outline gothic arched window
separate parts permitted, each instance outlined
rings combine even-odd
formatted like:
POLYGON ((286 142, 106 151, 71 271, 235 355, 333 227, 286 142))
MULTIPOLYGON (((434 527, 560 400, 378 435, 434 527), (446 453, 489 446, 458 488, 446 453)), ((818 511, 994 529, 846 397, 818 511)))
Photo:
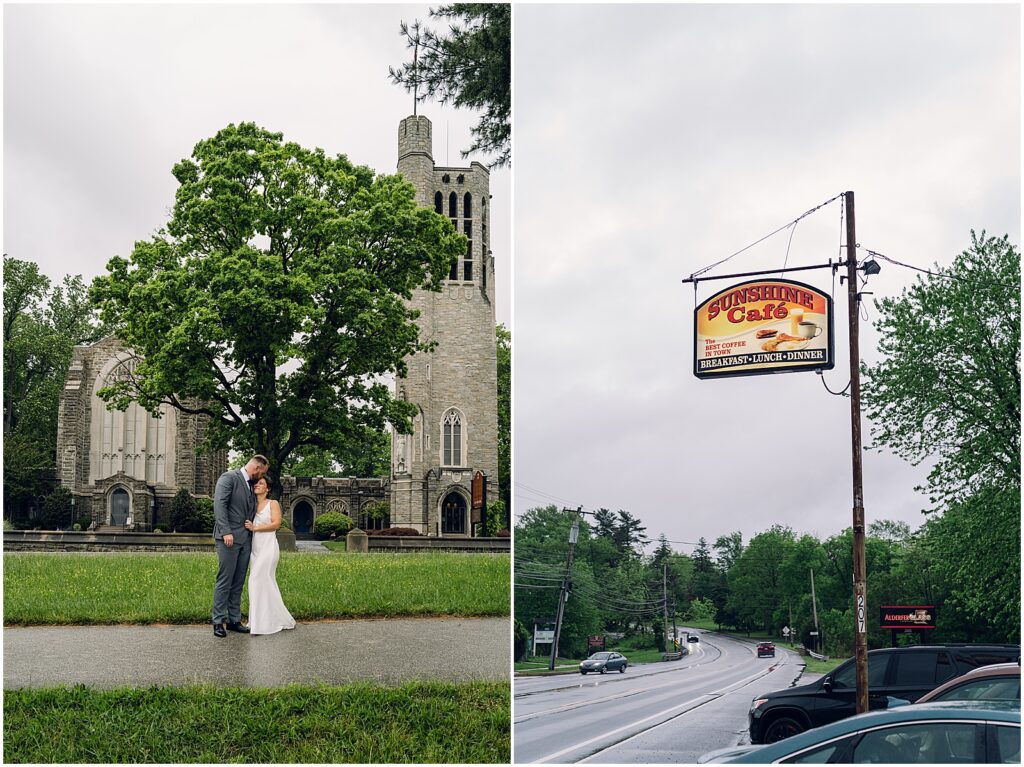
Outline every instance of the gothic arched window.
POLYGON ((435 212, 439 214, 443 214, 443 194, 438 190, 435 194, 434 199, 435 212))
POLYGON ((465 449, 463 429, 464 425, 463 416, 459 410, 451 407, 445 414, 442 420, 442 466, 459 467, 464 466, 465 449))
POLYGON ((451 192, 449 196, 449 217, 453 219, 457 218, 457 196, 455 192, 451 192))
MULTIPOLYGON (((106 409, 104 401, 94 395, 91 411, 93 440, 90 476, 93 481, 113 476, 119 472, 151 484, 174 485, 173 451, 174 447, 174 415, 166 405, 160 406, 159 417, 154 417, 136 403, 132 403, 123 411, 106 409)), ((133 378, 138 359, 130 357, 110 361, 107 370, 97 377, 96 390, 133 378)))
POLYGON ((464 196, 463 213, 463 218, 471 218, 472 214, 472 205, 471 194, 467 192, 464 196))

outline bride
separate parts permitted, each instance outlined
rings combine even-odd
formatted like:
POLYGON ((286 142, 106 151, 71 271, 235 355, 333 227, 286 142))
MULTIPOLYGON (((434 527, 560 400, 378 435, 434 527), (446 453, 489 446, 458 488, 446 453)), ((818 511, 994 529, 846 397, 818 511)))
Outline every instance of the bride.
POLYGON ((249 626, 251 634, 273 634, 285 629, 294 629, 295 622, 283 602, 276 580, 276 569, 280 556, 276 533, 282 523, 282 514, 279 502, 268 499, 269 485, 265 477, 258 480, 253 489, 256 497, 257 514, 252 522, 246 521, 245 526, 253 535, 248 586, 249 602, 249 626))

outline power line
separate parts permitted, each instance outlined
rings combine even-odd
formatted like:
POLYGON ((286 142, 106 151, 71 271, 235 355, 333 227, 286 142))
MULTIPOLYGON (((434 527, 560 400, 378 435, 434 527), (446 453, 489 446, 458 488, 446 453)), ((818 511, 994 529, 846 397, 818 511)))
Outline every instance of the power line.
POLYGON ((979 287, 996 287, 1013 290, 1017 289, 1017 287, 996 281, 967 279, 963 277, 943 272, 935 272, 909 264, 901 262, 884 254, 865 248, 867 254, 884 260, 895 265, 914 270, 935 277, 955 280, 979 287))
POLYGON ((747 246, 724 258, 691 274, 691 279, 700 275, 728 261, 738 255, 791 226, 795 226, 800 220, 810 215, 834 201, 843 197, 843 193, 841 193, 810 209, 791 221, 747 246))

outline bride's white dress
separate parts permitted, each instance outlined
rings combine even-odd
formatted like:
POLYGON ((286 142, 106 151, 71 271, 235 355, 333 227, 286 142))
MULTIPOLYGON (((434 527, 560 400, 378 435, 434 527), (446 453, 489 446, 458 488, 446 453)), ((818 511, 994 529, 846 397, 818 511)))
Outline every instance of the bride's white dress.
MULTIPOLYGON (((273 634, 285 629, 294 629, 295 622, 283 602, 276 580, 276 569, 280 556, 280 551, 275 531, 253 533, 248 586, 249 600, 249 626, 251 634, 273 634)), ((268 525, 271 521, 270 500, 255 515, 254 526, 268 525)))

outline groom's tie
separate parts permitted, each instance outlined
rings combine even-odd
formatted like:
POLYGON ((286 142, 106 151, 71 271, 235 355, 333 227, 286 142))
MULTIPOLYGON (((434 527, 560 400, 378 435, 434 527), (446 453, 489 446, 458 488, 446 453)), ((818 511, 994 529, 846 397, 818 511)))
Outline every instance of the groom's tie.
POLYGON ((248 511, 247 516, 250 520, 254 519, 256 510, 255 507, 255 497, 252 491, 255 484, 254 480, 248 480, 248 484, 250 492, 247 497, 248 505, 248 511))

